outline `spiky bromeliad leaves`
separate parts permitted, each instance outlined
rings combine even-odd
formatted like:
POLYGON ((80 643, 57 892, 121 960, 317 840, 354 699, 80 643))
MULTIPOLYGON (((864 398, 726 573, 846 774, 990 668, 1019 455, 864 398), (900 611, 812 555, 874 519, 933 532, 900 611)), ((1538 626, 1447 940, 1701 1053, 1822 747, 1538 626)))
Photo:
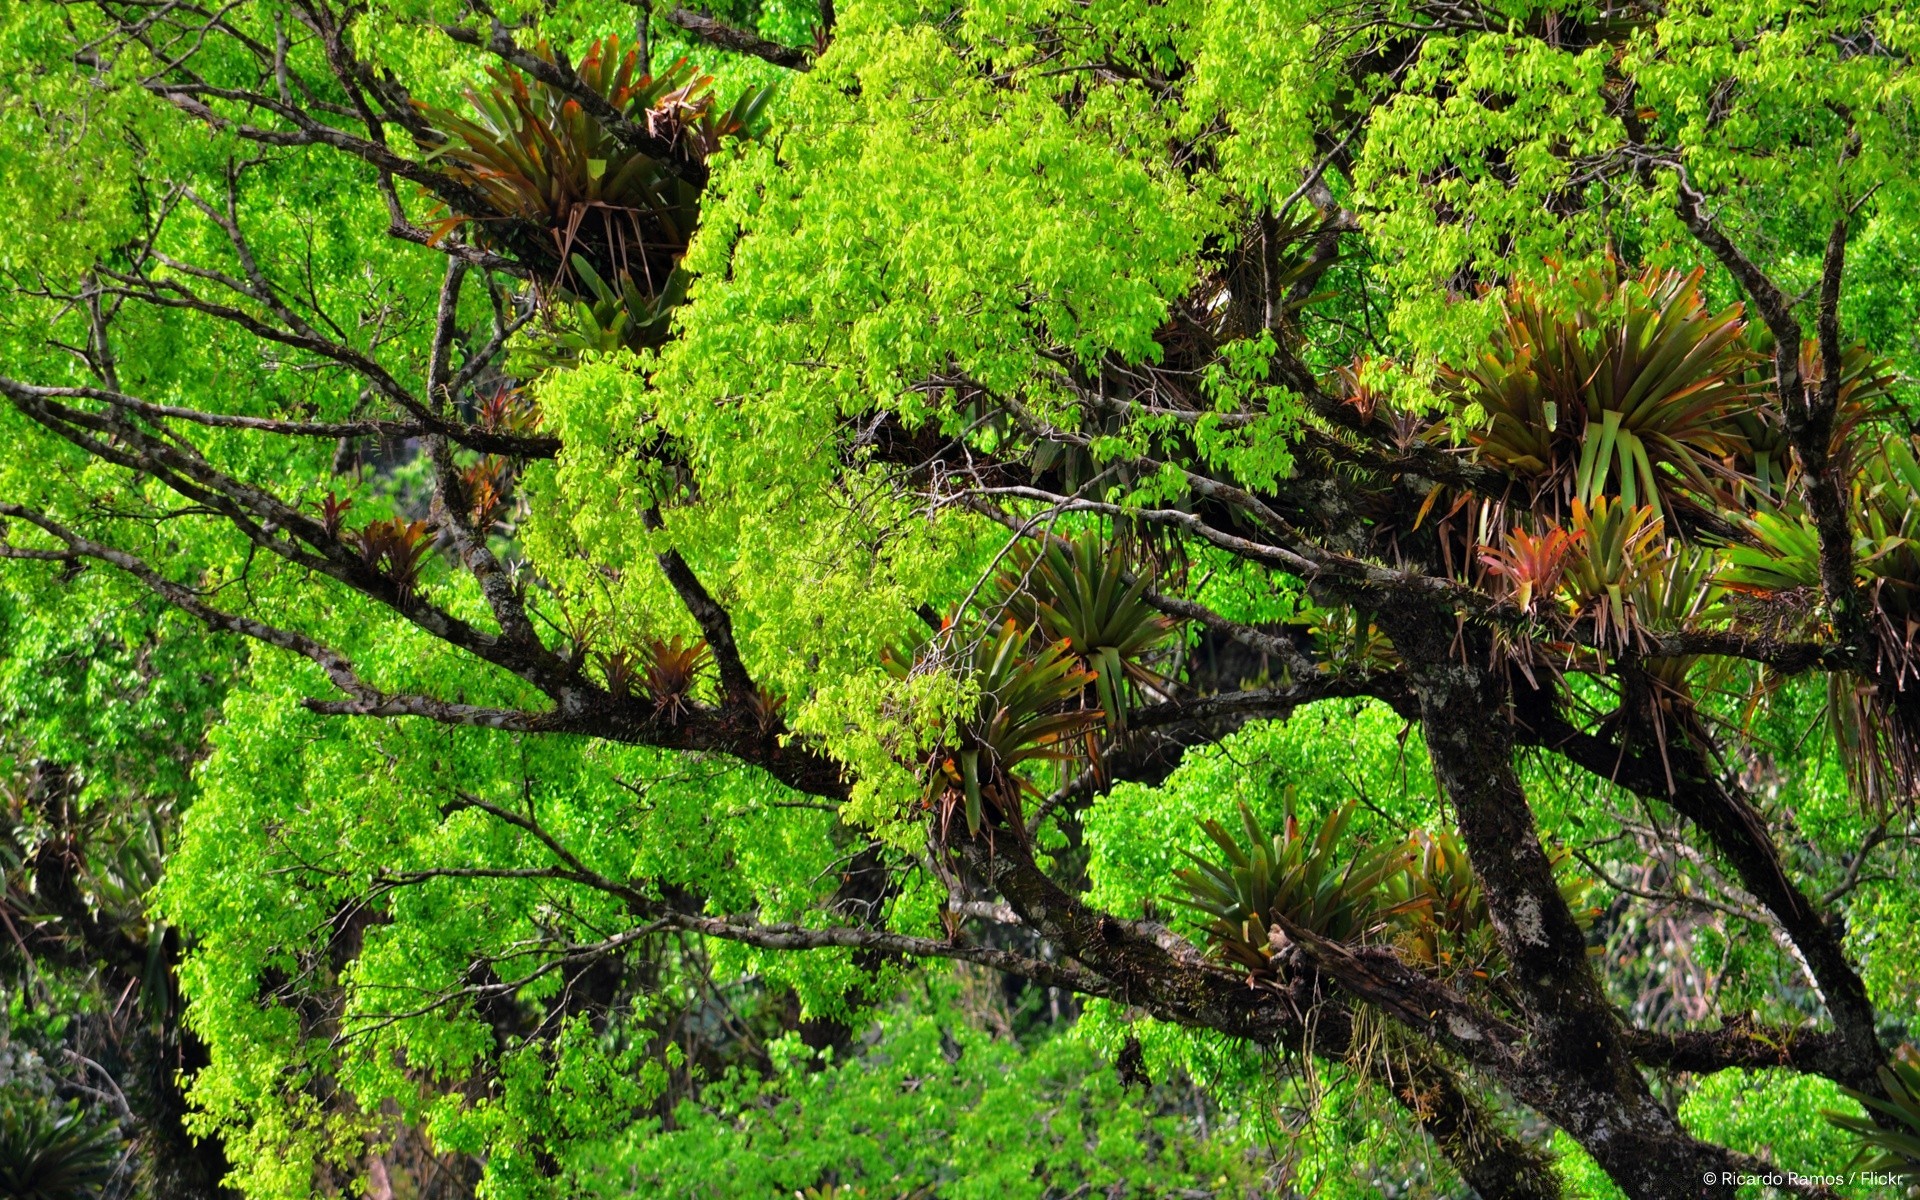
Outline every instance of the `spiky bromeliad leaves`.
POLYGON ((343 527, 345 515, 355 502, 353 499, 339 497, 334 490, 329 490, 319 503, 323 531, 330 537, 338 537, 343 527))
POLYGON ((1573 548, 1566 561, 1562 587, 1578 615, 1592 617, 1596 642, 1603 646, 1630 646, 1638 628, 1633 600, 1642 578, 1660 562, 1664 548, 1661 538, 1665 525, 1653 507, 1632 505, 1623 499, 1595 498, 1590 506, 1575 499, 1572 514, 1573 548))
POLYGON ((465 495, 467 517, 477 530, 490 531, 508 506, 514 475, 512 463, 498 456, 488 455, 461 470, 459 476, 465 495))
MULTIPOLYGON (((1352 800, 1334 811, 1315 832, 1305 832, 1292 811, 1291 789, 1282 827, 1270 837, 1245 805, 1240 805, 1241 837, 1215 820, 1201 826, 1225 857, 1219 862, 1188 853, 1194 866, 1174 871, 1182 889, 1172 900, 1205 916, 1202 926, 1215 952, 1259 975, 1271 973, 1277 943, 1275 915, 1330 940, 1352 944, 1376 940, 1394 945, 1411 964, 1445 977, 1497 977, 1501 955, 1480 882, 1456 833, 1416 830, 1405 842, 1378 848, 1358 847, 1343 854, 1339 846, 1357 806, 1352 800)), ((1562 869, 1572 856, 1564 847, 1550 854, 1564 900, 1584 928, 1598 912, 1585 902, 1592 881, 1562 869)))
POLYGON ((1920 1175, 1920 1054, 1911 1045, 1903 1046, 1890 1062, 1877 1071, 1883 1094, 1843 1088, 1844 1092, 1872 1112, 1882 1114, 1886 1121, 1828 1110, 1823 1113, 1829 1122, 1854 1135, 1860 1145, 1854 1165, 1861 1170, 1890 1172, 1912 1178, 1920 1175))
POLYGON ((1369 615, 1349 607, 1325 607, 1314 605, 1302 609, 1290 622, 1305 629, 1313 644, 1315 661, 1327 672, 1348 669, 1364 671, 1388 671, 1398 664, 1399 658, 1391 642, 1369 615))
POLYGON ((1092 674, 1099 704, 1113 733, 1124 732, 1133 688, 1165 689, 1170 681, 1141 661, 1167 639, 1176 624, 1146 602, 1147 578, 1139 574, 1129 584, 1130 562, 1126 553, 1107 546, 1099 537, 1090 535, 1077 540, 1070 549, 1056 545, 1018 557, 1000 579, 1005 611, 1024 625, 1037 629, 1046 641, 1066 647, 1084 670, 1092 674))
POLYGON ((641 680, 658 713, 670 723, 676 722, 691 709, 693 690, 712 658, 705 639, 686 639, 676 636, 665 639, 651 639, 642 644, 638 660, 641 680))
POLYGON ((396 517, 371 522, 354 536, 354 542, 365 565, 371 570, 388 578, 404 598, 412 596, 418 588, 421 570, 437 539, 425 521, 406 521, 396 517))
MULTIPOLYGON (((1033 630, 1008 617, 992 634, 979 637, 961 652, 961 669, 979 688, 974 715, 960 723, 953 744, 936 753, 929 777, 928 799, 938 805, 940 829, 946 829, 956 808, 963 812, 971 835, 995 816, 1017 831, 1023 828, 1022 797, 1039 789, 1015 768, 1030 762, 1064 762, 1081 756, 1075 745, 1104 721, 1103 711, 1082 706, 1082 697, 1096 682, 1096 674, 1082 668, 1069 646, 1058 641, 1031 648, 1033 630)), ((937 663, 939 644, 953 636, 951 625, 926 644, 911 650, 887 649, 882 662, 897 679, 924 666, 937 663)))
MULTIPOLYGON (((1876 687, 1849 673, 1836 673, 1828 678, 1827 716, 1843 761, 1857 792, 1877 805, 1910 800, 1920 788, 1920 575, 1920 514, 1910 501, 1920 487, 1920 461, 1911 438, 1889 438, 1857 458, 1849 490, 1854 522, 1854 571, 1868 605, 1869 627, 1886 684, 1876 687)), ((1823 615, 1809 600, 1819 592, 1819 542, 1802 500, 1788 492, 1778 503, 1767 502, 1740 522, 1747 542, 1729 546, 1717 582, 1776 611, 1776 624, 1789 628, 1820 622, 1823 615)))
MULTIPOLYGON (((1665 538, 1666 524, 1655 509, 1601 496, 1589 505, 1575 498, 1568 530, 1550 524, 1538 535, 1518 526, 1507 535, 1505 549, 1481 548, 1481 559, 1491 575, 1504 581, 1511 599, 1530 612, 1541 608, 1543 595, 1550 595, 1578 620, 1591 621, 1597 646, 1633 650, 1645 645, 1647 631, 1683 632, 1713 614, 1722 590, 1716 576, 1716 558, 1704 548, 1665 538)), ((1620 716, 1649 731, 1664 751, 1672 718, 1700 746, 1708 742, 1696 719, 1688 674, 1698 662, 1694 655, 1635 659, 1620 716)), ((1531 675, 1532 665, 1523 657, 1514 660, 1531 675)))
POLYGON ((659 291, 650 293, 628 272, 620 272, 613 283, 606 281, 585 257, 577 253, 571 256, 572 278, 578 286, 569 309, 557 317, 551 340, 540 348, 546 362, 557 365, 592 354, 655 344, 665 337, 674 307, 685 299, 688 281, 683 271, 672 271, 659 291))
POLYGON ((1269 836, 1245 804, 1239 807, 1244 843, 1218 821, 1206 820, 1201 826, 1225 857, 1217 862, 1188 853, 1193 866, 1174 871, 1182 889, 1172 900, 1205 916, 1203 926, 1216 952, 1258 975, 1272 973, 1274 915, 1330 940, 1355 943, 1379 934, 1390 911, 1386 880, 1405 869, 1405 855, 1399 846, 1341 854, 1339 843, 1356 807, 1352 801, 1337 809, 1310 835, 1291 810, 1291 794, 1282 826, 1269 836))
POLYGON ((1387 904, 1395 916, 1394 944, 1411 963, 1443 975, 1486 974, 1499 953, 1480 880, 1468 861, 1464 846, 1452 831, 1429 832, 1420 829, 1409 838, 1405 868, 1382 882, 1387 904))
POLYGON ((1504 549, 1482 548, 1481 560, 1491 574, 1506 581, 1513 602, 1523 611, 1533 612, 1537 604, 1552 601, 1559 587, 1568 560, 1583 539, 1583 533, 1551 526, 1537 535, 1517 526, 1506 536, 1504 549))
MULTIPOLYGON (((1859 461, 1850 483, 1851 507, 1859 519, 1854 542, 1856 579, 1867 586, 1883 630, 1905 645, 1920 622, 1920 517, 1909 500, 1920 483, 1920 461, 1909 438, 1894 438, 1883 441, 1859 461)), ((1764 504, 1740 523, 1749 540, 1727 547, 1727 565, 1719 577, 1726 586, 1765 598, 1819 586, 1819 541, 1801 500, 1791 496, 1776 504, 1764 504)))
MULTIPOLYGON (((465 226, 476 241, 525 261, 574 312, 572 336, 561 349, 654 346, 665 336, 671 310, 686 294, 680 264, 698 221, 704 160, 727 138, 746 135, 771 99, 772 88, 751 89, 723 110, 711 94, 712 81, 681 58, 659 74, 641 73, 639 54, 612 37, 593 44, 576 68, 581 81, 626 118, 643 125, 671 148, 664 159, 630 146, 560 90, 507 68, 489 70, 495 86, 467 92, 471 115, 422 106, 422 114, 445 139, 432 149, 432 159, 452 178, 484 197, 489 212, 448 214, 438 228, 442 236, 465 226)), ((533 53, 553 63, 554 51, 543 41, 533 53)))
POLYGON ((541 414, 531 398, 525 391, 506 383, 502 383, 480 398, 476 406, 475 417, 478 424, 488 432, 499 432, 522 436, 532 436, 541 425, 541 414))
MULTIPOLYGON (((1843 350, 1841 378, 1828 452, 1841 462, 1849 462, 1862 429, 1894 416, 1891 389, 1897 377, 1889 363, 1857 344, 1843 350)), ((1776 403, 1762 403, 1736 413, 1733 419, 1744 443, 1735 462, 1743 485, 1762 508, 1791 496, 1796 469, 1782 414, 1776 403)), ((1755 394, 1770 393, 1775 385, 1771 361, 1775 342, 1763 322, 1750 325, 1747 336, 1759 359, 1748 373, 1748 384, 1755 394)), ((1799 367, 1802 378, 1817 386, 1823 374, 1817 340, 1809 339, 1802 344, 1799 367)))
POLYGON ((121 1149, 121 1141, 112 1125, 89 1123, 78 1111, 56 1105, 47 1098, 11 1089, 0 1093, 0 1194, 16 1200, 89 1200, 102 1195, 114 1176, 121 1149))
POLYGON ((1670 518, 1678 508, 1697 507, 1725 493, 1731 474, 1724 462, 1744 449, 1735 417, 1753 407, 1755 390, 1746 377, 1757 356, 1745 341, 1740 305, 1711 313, 1700 292, 1703 273, 1651 270, 1623 280, 1611 272, 1568 281, 1576 302, 1565 307, 1546 289, 1516 286, 1503 297, 1504 323, 1476 364, 1446 376, 1459 400, 1482 408, 1486 423, 1468 434, 1481 458, 1530 482, 1536 510, 1563 515, 1571 504, 1616 496, 1629 507, 1647 505, 1670 518))
MULTIPOLYGON (((1393 944, 1409 962, 1445 977, 1491 978, 1501 969, 1501 950, 1490 919, 1482 885, 1456 832, 1416 830, 1405 845, 1404 869, 1389 876, 1382 885, 1393 944)), ((1564 868, 1573 855, 1563 847, 1548 855, 1558 876, 1560 893, 1581 927, 1586 928, 1600 911, 1586 902, 1593 882, 1564 868)))
POLYGON ((677 723, 692 710, 694 690, 711 661, 710 649, 705 639, 688 639, 678 635, 663 639, 645 639, 637 649, 625 649, 598 656, 598 662, 608 691, 623 700, 643 696, 651 700, 657 715, 671 724, 677 723))
MULTIPOLYGON (((1724 592, 1718 581, 1716 557, 1696 545, 1672 544, 1661 559, 1642 563, 1630 590, 1629 607, 1643 628, 1662 631, 1688 630, 1715 613, 1724 592)), ((1686 672, 1695 660, 1693 656, 1644 659, 1639 666, 1676 686, 1682 685, 1686 672)))

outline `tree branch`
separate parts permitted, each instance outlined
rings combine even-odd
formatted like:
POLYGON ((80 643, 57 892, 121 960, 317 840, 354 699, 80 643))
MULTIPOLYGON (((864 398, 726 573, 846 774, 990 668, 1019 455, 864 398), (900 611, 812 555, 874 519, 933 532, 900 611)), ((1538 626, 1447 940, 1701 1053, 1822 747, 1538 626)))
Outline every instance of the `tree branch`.
POLYGON ((1844 1038, 1835 1033, 1805 1028, 1764 1027, 1749 1019, 1735 1018, 1717 1029, 1665 1032, 1628 1028, 1622 1036, 1633 1056, 1645 1066, 1706 1075, 1733 1068, 1753 1069, 1784 1068, 1834 1079, 1846 1074, 1849 1049, 1844 1038))
MULTIPOLYGON (((730 703, 742 705, 750 703, 757 690, 740 656, 733 632, 731 617, 713 598, 676 549, 671 546, 656 555, 656 560, 667 579, 701 629, 715 662, 723 690, 730 703)), ((643 524, 648 531, 658 534, 663 530, 663 521, 657 508, 649 508, 643 514, 643 524)))
MULTIPOLYGON (((675 7, 666 13, 667 21, 703 41, 725 50, 758 58, 780 67, 803 72, 810 69, 813 60, 810 52, 771 41, 683 7, 675 7)), ((823 0, 823 12, 832 13, 830 0, 823 0)))
POLYGON ((1731 782, 1716 776, 1698 750, 1682 738, 1671 741, 1660 759, 1577 729, 1553 714, 1528 714, 1520 727, 1525 737, 1593 774, 1644 797, 1665 802, 1701 830, 1732 867, 1741 884, 1777 920, 1814 980, 1847 1048, 1846 1056, 1828 1058, 1841 1069, 1833 1077, 1850 1087, 1868 1086, 1886 1055, 1877 1038, 1873 1005, 1837 934, 1808 897, 1788 876, 1764 817, 1731 782))

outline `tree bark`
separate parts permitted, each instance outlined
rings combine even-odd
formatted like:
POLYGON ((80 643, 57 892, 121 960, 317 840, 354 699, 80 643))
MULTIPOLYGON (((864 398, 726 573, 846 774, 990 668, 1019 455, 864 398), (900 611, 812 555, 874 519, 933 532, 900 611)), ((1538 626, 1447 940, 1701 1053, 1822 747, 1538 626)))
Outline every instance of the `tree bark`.
POLYGON ((1468 631, 1426 619, 1389 619, 1388 633, 1409 661, 1428 748, 1439 786, 1453 808, 1523 1009, 1524 1052, 1516 1065, 1495 1064, 1501 1082, 1577 1140, 1634 1200, 1671 1200, 1722 1194, 1720 1175, 1742 1169, 1740 1156, 1694 1139, 1653 1096, 1624 1042, 1621 1025, 1589 963, 1585 936, 1562 898, 1513 763, 1513 735, 1505 676, 1472 664, 1489 662, 1488 648, 1468 631))

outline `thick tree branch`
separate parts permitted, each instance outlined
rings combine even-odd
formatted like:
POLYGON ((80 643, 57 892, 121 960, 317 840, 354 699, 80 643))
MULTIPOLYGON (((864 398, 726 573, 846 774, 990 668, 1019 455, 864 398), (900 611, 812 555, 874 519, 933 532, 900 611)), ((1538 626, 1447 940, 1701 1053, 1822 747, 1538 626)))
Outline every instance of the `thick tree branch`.
MULTIPOLYGON (((666 12, 666 20, 703 41, 727 51, 748 55, 787 69, 803 72, 811 68, 812 54, 808 51, 777 43, 683 7, 675 7, 666 12)), ((830 0, 823 0, 823 13, 832 13, 830 0)))
MULTIPOLYGON (((1504 675, 1472 664, 1488 661, 1484 643, 1414 610, 1388 608, 1380 614, 1383 627, 1407 661, 1436 778, 1450 802, 1509 969, 1505 977, 1523 999, 1526 1047, 1522 1067, 1495 1076, 1580 1142, 1629 1196, 1651 1200, 1674 1195, 1674 1180, 1700 1180, 1707 1171, 1737 1170, 1739 1155, 1693 1138, 1651 1092, 1621 1038, 1621 1026, 1592 969, 1584 935, 1562 896, 1512 760, 1512 733, 1500 718, 1510 704, 1504 675)), ((1498 1072, 1502 1040, 1475 1024, 1478 1039, 1456 1033, 1449 1046, 1498 1072)))
POLYGON ((1784 1068, 1837 1079, 1846 1073, 1849 1050, 1845 1040, 1835 1033, 1804 1028, 1768 1028, 1748 1020, 1733 1019, 1717 1029, 1664 1032, 1628 1028, 1622 1036, 1632 1055, 1645 1066, 1704 1075, 1735 1068, 1748 1069, 1784 1068))
POLYGON ((1410 1113, 1481 1200, 1559 1200, 1561 1185, 1548 1156, 1513 1134, 1498 1115, 1490 1111, 1475 1081, 1463 1077, 1434 1054, 1423 1050, 1407 1050, 1400 1062, 1386 1062, 1387 1082, 1401 1105, 1410 1113))
POLYGON ((1498 1078, 1511 1079, 1527 1070, 1525 1032, 1444 984, 1408 967, 1390 950, 1351 947, 1326 939, 1275 911, 1273 922, 1314 967, 1356 998, 1374 1006, 1498 1078))
POLYGON ((1366 674, 1317 673, 1312 677, 1283 686, 1249 689, 1144 705, 1128 714, 1129 727, 1146 728, 1239 715, 1284 718, 1303 705, 1331 699, 1369 697, 1381 699, 1397 709, 1413 707, 1413 695, 1404 678, 1393 672, 1366 674))
POLYGON ((1808 969, 1838 1029, 1847 1054, 1827 1056, 1822 1061, 1839 1069, 1834 1078, 1850 1087, 1868 1086, 1884 1059, 1871 1001, 1838 936, 1811 900, 1789 877, 1763 815, 1735 786, 1712 771, 1700 752, 1685 741, 1670 742, 1661 756, 1645 754, 1573 727, 1552 714, 1527 714, 1524 728, 1529 739, 1594 774, 1646 798, 1664 801, 1694 824, 1732 867, 1741 884, 1778 922, 1808 969))
MULTIPOLYGON (((717 603, 675 548, 670 547, 655 556, 661 570, 701 629, 714 659, 723 690, 730 704, 749 705, 757 689, 745 667, 734 636, 731 618, 723 606, 717 603)), ((651 532, 660 533, 664 526, 658 508, 649 508, 643 515, 643 525, 651 532)))
POLYGON ((1734 244, 1709 212, 1707 198, 1692 186, 1684 169, 1676 166, 1678 212, 1687 228, 1742 285, 1773 336, 1776 385, 1790 439, 1802 467, 1803 489, 1819 538, 1822 589, 1847 645, 1863 649, 1864 621, 1852 572, 1853 542, 1847 509, 1845 481, 1840 479, 1830 456, 1831 432, 1840 379, 1837 312, 1847 233, 1846 216, 1837 219, 1830 234, 1823 264, 1820 313, 1823 376, 1832 380, 1830 398, 1824 377, 1813 395, 1800 367, 1804 331, 1787 293, 1734 244))

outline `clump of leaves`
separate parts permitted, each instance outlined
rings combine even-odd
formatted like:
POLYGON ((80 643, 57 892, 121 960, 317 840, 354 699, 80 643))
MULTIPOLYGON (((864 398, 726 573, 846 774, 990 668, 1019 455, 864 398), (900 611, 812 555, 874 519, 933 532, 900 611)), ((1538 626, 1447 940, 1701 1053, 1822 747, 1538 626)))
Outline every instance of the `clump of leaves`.
POLYGON ((1889 1172, 1910 1177, 1920 1176, 1920 1056, 1911 1045, 1901 1047, 1891 1062, 1876 1072, 1883 1091, 1878 1095, 1846 1088, 1841 1090, 1863 1106, 1890 1119, 1885 1128, 1871 1118, 1827 1110, 1823 1114, 1830 1123, 1852 1134, 1861 1143, 1854 1164, 1860 1170, 1889 1172))
POLYGON ((1596 642, 1601 646, 1626 647, 1635 638, 1638 628, 1633 600, 1635 589, 1661 559, 1663 522, 1652 506, 1633 506, 1624 500, 1597 497, 1590 506, 1575 499, 1571 519, 1573 542, 1564 566, 1564 588, 1578 615, 1592 618, 1596 642))
POLYGON ((58 1105, 46 1097, 27 1093, 22 1088, 0 1091, 0 1194, 16 1200, 90 1200, 103 1194, 115 1173, 122 1143, 112 1125, 90 1123, 75 1107, 58 1105))
POLYGON ((1629 508, 1645 504, 1663 515, 1722 496, 1732 475, 1725 464, 1744 450, 1736 416, 1753 408, 1755 390, 1746 375, 1758 357, 1746 341, 1741 306, 1710 312, 1701 293, 1702 271, 1683 273, 1650 268, 1636 277, 1620 278, 1617 267, 1561 283, 1574 297, 1564 304, 1551 288, 1517 284, 1502 297, 1503 323, 1478 362, 1446 376, 1458 400, 1481 408, 1486 422, 1469 434, 1481 458, 1531 482, 1537 511, 1558 516, 1575 500, 1591 505, 1603 497, 1616 497, 1629 508))
POLYGON ((394 583, 402 597, 411 597, 418 587, 421 567, 437 540, 425 520, 405 521, 397 517, 371 522, 354 536, 353 542, 367 568, 384 576, 394 583))
MULTIPOLYGON (((1625 725, 1630 737, 1650 736, 1659 749, 1664 767, 1671 772, 1666 750, 1677 733, 1702 750, 1712 746, 1712 740, 1695 702, 1692 673, 1701 660, 1699 655, 1643 657, 1622 669, 1621 703, 1604 723, 1609 726, 1625 725)), ((1716 611, 1723 592, 1716 581, 1716 557, 1697 546, 1668 545, 1664 558, 1648 557, 1639 562, 1625 591, 1630 626, 1616 626, 1616 639, 1647 630, 1683 631, 1716 611)), ((1605 602, 1595 600, 1596 628, 1600 626, 1601 612, 1613 612, 1610 592, 1605 602)))
MULTIPOLYGON (((1848 460, 1863 428, 1894 415, 1890 389, 1897 376, 1887 361, 1873 357, 1862 344, 1843 349, 1841 379, 1828 453, 1842 463, 1848 460)), ((1749 492, 1763 504, 1777 502, 1792 494, 1795 465, 1780 406, 1776 403, 1763 403, 1734 415, 1743 443, 1735 463, 1749 492)), ((1751 324, 1747 334, 1757 359, 1748 374, 1749 385, 1756 394, 1768 393, 1776 387, 1772 357, 1775 341, 1764 323, 1751 324)), ((1799 375, 1812 386, 1817 386, 1825 372, 1817 340, 1808 338, 1801 346, 1799 375)))
POLYGON ((1315 660, 1327 671, 1346 669, 1365 671, 1391 670, 1401 661, 1391 641, 1370 616, 1350 607, 1305 606, 1293 619, 1293 623, 1304 627, 1313 642, 1315 660))
MULTIPOLYGON (((1404 869, 1388 878, 1383 885, 1395 946, 1409 962, 1447 977, 1466 976, 1486 980, 1498 974, 1503 956, 1490 919, 1483 887, 1456 832, 1444 829, 1437 832, 1416 829, 1405 845, 1404 869)), ((1593 885, 1590 879, 1566 869, 1573 855, 1564 847, 1549 852, 1562 899, 1583 929, 1600 913, 1587 899, 1593 885)))
POLYGON ((525 436, 533 434, 541 423, 541 416, 535 403, 523 390, 503 383, 479 399, 475 412, 476 421, 485 431, 525 436))
POLYGON ((622 699, 632 698, 635 683, 640 679, 640 656, 630 650, 620 650, 612 653, 599 655, 599 663, 607 690, 613 695, 622 699))
POLYGON ((564 313, 554 323, 552 344, 544 355, 550 365, 558 365, 584 357, 660 343, 666 336, 674 308, 685 299, 688 282, 685 272, 675 268, 658 291, 648 292, 627 271, 616 274, 614 283, 606 282, 585 258, 577 254, 572 257, 573 277, 581 287, 564 313))
MULTIPOLYGON (((1920 516, 1910 501, 1920 483, 1920 461, 1909 438, 1890 438, 1857 457, 1849 489, 1854 522, 1854 572, 1868 606, 1867 615, 1877 653, 1897 683, 1890 687, 1868 687, 1854 674, 1830 675, 1827 709, 1829 727, 1856 792, 1877 806, 1912 797, 1920 787, 1920 696, 1909 684, 1920 680, 1920 516)), ((1767 501, 1739 522, 1747 540, 1728 546, 1716 583, 1774 608, 1792 625, 1829 616, 1808 600, 1820 593, 1819 538, 1800 498, 1790 494, 1776 503, 1767 501)))
MULTIPOLYGON (((715 105, 711 80, 681 58, 659 74, 642 73, 638 53, 611 37, 593 44, 576 68, 581 81, 625 119, 644 126, 667 150, 653 154, 629 144, 574 99, 552 86, 503 67, 489 71, 494 86, 467 92, 470 113, 422 107, 422 113, 440 139, 431 149, 431 161, 484 202, 486 212, 450 213, 438 224, 440 237, 464 226, 478 243, 521 259, 549 279, 562 302, 583 304, 596 330, 614 329, 618 344, 635 347, 657 343, 666 328, 666 312, 685 294, 679 266, 698 221, 705 160, 725 138, 746 135, 771 98, 771 88, 748 91, 727 109, 715 105)), ((557 61, 553 49, 543 41, 532 52, 549 63, 557 61)))
POLYGON ((1056 545, 1017 557, 999 581, 1006 612, 1024 625, 1036 628, 1047 641, 1063 645, 1095 680, 1094 688, 1110 729, 1121 733, 1134 698, 1128 686, 1164 689, 1169 681, 1141 661, 1167 640, 1176 623, 1153 608, 1144 598, 1149 583, 1143 574, 1128 582, 1132 564, 1124 551, 1106 545, 1097 535, 1086 535, 1067 548, 1056 545))
POLYGON ((352 506, 354 502, 351 498, 341 498, 330 489, 320 504, 322 528, 328 537, 338 538, 343 527, 345 514, 352 506))
POLYGON ((1920 699, 1911 688, 1875 686, 1854 672, 1836 672, 1828 677, 1826 713, 1839 756, 1853 789, 1869 807, 1883 812, 1890 806, 1911 806, 1920 792, 1920 699))
POLYGON ((1482 548, 1481 560, 1491 574, 1506 581, 1509 597, 1522 611, 1533 612, 1537 603, 1551 603, 1558 589, 1568 560, 1579 544, 1583 534, 1551 526, 1537 535, 1517 526, 1506 536, 1504 548, 1482 548))
MULTIPOLYGON (((1502 959, 1480 882, 1456 833, 1416 830, 1404 843, 1377 848, 1357 847, 1342 852, 1340 844, 1357 806, 1352 800, 1335 811, 1313 832, 1304 831, 1295 815, 1290 787, 1282 828, 1269 836, 1244 804, 1239 807, 1241 828, 1236 832, 1210 819, 1201 826, 1225 857, 1217 861, 1189 853, 1193 866, 1174 871, 1182 889, 1172 901, 1204 915, 1203 928, 1214 952, 1258 974, 1270 973, 1276 945, 1285 945, 1275 916, 1327 939, 1351 944, 1389 940, 1410 964, 1446 977, 1493 978, 1502 959)), ((1572 857, 1564 848, 1552 854, 1562 897, 1584 928, 1599 912, 1585 901, 1592 881, 1561 869, 1572 857)))
MULTIPOLYGON (((1909 438, 1886 439, 1861 458, 1850 482, 1852 509, 1857 515, 1854 550, 1856 578, 1870 589, 1879 618, 1904 641, 1920 617, 1920 516, 1909 501, 1920 484, 1920 461, 1909 438)), ((1819 540, 1800 500, 1794 497, 1764 506, 1740 521, 1748 542, 1727 548, 1728 565, 1719 577, 1724 584, 1760 596, 1819 586, 1819 540)))
POLYGON ((494 526, 507 502, 512 485, 513 470, 507 459, 489 455, 461 470, 460 477, 466 503, 466 515, 474 527, 484 533, 494 526))
POLYGON ((770 692, 765 687, 757 685, 747 701, 748 709, 754 716, 762 732, 771 731, 782 723, 787 699, 786 695, 770 692))
POLYGON ((1409 962, 1444 975, 1483 974, 1500 950, 1491 925, 1482 886, 1457 835, 1447 829, 1434 834, 1420 829, 1409 838, 1405 868, 1383 882, 1388 904, 1396 916, 1394 943, 1409 962))
POLYGON ((652 699, 657 714, 673 724, 691 711, 693 690, 711 659, 708 645, 704 639, 690 639, 674 636, 666 639, 649 639, 642 644, 637 659, 640 680, 647 695, 652 699))
POLYGON ((1269 835, 1245 804, 1239 806, 1242 840, 1215 820, 1204 821, 1201 826, 1224 856, 1218 861, 1187 853, 1194 866, 1174 871, 1182 890, 1171 898, 1175 903, 1199 912, 1214 951, 1258 974, 1270 972, 1276 914, 1328 940, 1357 944, 1380 932, 1388 915, 1390 900, 1384 884, 1405 867, 1405 856, 1398 847, 1342 852, 1339 843, 1356 807, 1351 801, 1336 810, 1313 833, 1304 832, 1294 812, 1290 790, 1282 827, 1269 835))
MULTIPOLYGON (((1082 705, 1083 694, 1096 683, 1096 674, 1083 668, 1065 641, 1034 645, 1033 630, 1008 617, 991 635, 980 637, 961 652, 960 668, 979 689, 974 713, 959 724, 953 743, 935 754, 929 775, 928 800, 936 805, 943 832, 957 809, 964 814, 969 834, 976 833, 995 817, 1017 831, 1023 829, 1023 797, 1039 789, 1017 769, 1029 762, 1070 760, 1080 755, 1073 746, 1103 722, 1103 711, 1082 705)), ((882 662, 897 679, 937 660, 939 648, 955 637, 951 625, 923 646, 910 650, 888 649, 882 662)))

